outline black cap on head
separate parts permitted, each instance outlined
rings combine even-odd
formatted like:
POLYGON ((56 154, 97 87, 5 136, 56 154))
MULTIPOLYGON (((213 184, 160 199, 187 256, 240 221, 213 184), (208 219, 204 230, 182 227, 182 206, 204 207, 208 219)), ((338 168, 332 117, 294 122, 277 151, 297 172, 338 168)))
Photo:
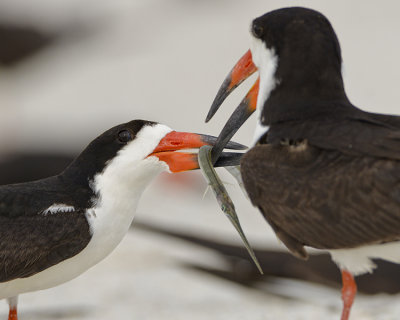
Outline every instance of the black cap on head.
POLYGON ((315 10, 299 7, 277 9, 255 19, 252 23, 251 32, 254 37, 261 40, 268 49, 272 50, 277 57, 277 64, 274 76, 276 83, 274 90, 270 93, 268 101, 264 104, 262 112, 265 125, 293 118, 298 119, 310 113, 323 111, 323 101, 339 101, 348 102, 344 89, 342 74, 342 61, 339 41, 330 23, 326 17, 315 10))
POLYGON ((96 138, 87 146, 71 165, 67 168, 65 172, 74 177, 83 179, 82 183, 88 183, 87 178, 88 176, 92 177, 97 173, 102 171, 108 161, 115 157, 119 150, 125 146, 130 141, 134 140, 137 134, 144 126, 148 125, 152 126, 158 123, 144 120, 134 120, 129 122, 112 127, 96 138), (84 171, 86 174, 77 174, 77 171, 84 171))
POLYGON ((251 32, 253 36, 262 40, 266 43, 267 48, 273 48, 278 56, 281 56, 282 52, 286 48, 305 50, 316 50, 333 51, 339 63, 341 62, 341 55, 339 43, 335 33, 330 23, 326 17, 317 11, 311 9, 299 7, 292 7, 290 8, 283 8, 269 12, 253 20, 251 28, 251 32), (316 49, 314 46, 318 44, 316 49))

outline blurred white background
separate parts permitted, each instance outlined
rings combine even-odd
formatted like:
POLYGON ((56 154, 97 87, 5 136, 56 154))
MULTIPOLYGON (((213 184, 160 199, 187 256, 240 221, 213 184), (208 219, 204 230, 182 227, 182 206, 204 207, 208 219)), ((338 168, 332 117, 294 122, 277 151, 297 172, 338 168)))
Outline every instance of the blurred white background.
MULTIPOLYGON (((345 68, 345 83, 348 95, 356 106, 376 112, 399 113, 400 25, 398 1, 326 0, 295 1, 161 0, 0 0, 0 24, 32 28, 52 39, 40 50, 17 63, 0 65, 0 158, 18 152, 39 151, 77 154, 93 138, 111 126, 134 119, 145 119, 161 122, 176 130, 207 133, 217 135, 230 114, 251 85, 251 79, 229 98, 209 124, 204 123, 205 115, 224 77, 249 46, 248 28, 252 19, 270 10, 285 6, 301 5, 321 11, 331 22, 340 40, 345 68)), ((292 300, 271 294, 262 294, 178 268, 179 261, 194 261, 208 265, 218 264, 218 258, 206 250, 195 249, 177 241, 151 235, 139 230, 130 234, 110 257, 76 280, 53 289, 24 295, 20 298, 21 319, 57 318, 66 319, 213 319, 340 319, 340 291, 297 289, 302 300, 292 300)), ((174 180, 161 177, 145 192, 136 219, 237 243, 239 239, 210 194, 201 199, 206 186, 197 171, 174 180)), ((255 247, 281 247, 258 212, 247 201, 236 185, 228 185, 246 233, 255 247)), ((398 297, 360 297, 356 301, 351 319, 397 319, 400 313, 398 297)), ((253 117, 234 138, 239 142, 250 145, 254 121, 253 117)), ((5 319, 7 311, 5 303, 0 316, 5 319)), ((224 179, 234 184, 229 176, 223 174, 224 179)))

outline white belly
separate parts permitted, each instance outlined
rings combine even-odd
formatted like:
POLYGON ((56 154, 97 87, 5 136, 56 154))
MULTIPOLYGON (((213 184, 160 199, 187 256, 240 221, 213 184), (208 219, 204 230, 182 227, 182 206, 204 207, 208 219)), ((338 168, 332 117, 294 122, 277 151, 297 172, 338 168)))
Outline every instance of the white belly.
POLYGON ((346 249, 329 250, 333 260, 341 269, 346 269, 354 275, 360 275, 366 273, 371 273, 376 266, 371 259, 381 259, 396 263, 400 263, 400 241, 382 244, 378 244, 359 247, 358 248, 346 249))
MULTIPOLYGON (((127 213, 125 221, 120 221, 117 225, 113 224, 113 230, 108 234, 101 232, 94 232, 92 238, 88 244, 80 253, 69 259, 63 261, 30 277, 16 279, 8 282, 0 283, 0 299, 10 297, 16 296, 21 293, 45 289, 56 286, 73 279, 81 274, 96 264, 110 254, 113 250, 120 242, 128 230, 133 218, 133 214, 137 206, 132 207, 133 212, 127 213)), ((90 219, 96 219, 92 217, 90 219)))

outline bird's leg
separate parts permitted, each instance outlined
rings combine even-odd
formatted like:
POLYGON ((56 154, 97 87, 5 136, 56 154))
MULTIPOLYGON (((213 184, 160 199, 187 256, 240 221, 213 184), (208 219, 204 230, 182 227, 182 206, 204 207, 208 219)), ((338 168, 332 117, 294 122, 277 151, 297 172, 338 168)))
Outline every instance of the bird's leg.
POLYGON ((345 270, 341 270, 342 276, 342 280, 343 286, 342 291, 343 309, 342 313, 341 320, 348 320, 351 308, 357 291, 357 287, 353 276, 349 271, 345 270))
POLYGON ((9 313, 8 320, 18 320, 17 312, 17 308, 18 298, 16 295, 16 297, 8 298, 9 309, 9 313))
POLYGON ((9 312, 8 320, 18 320, 17 312, 17 308, 15 307, 10 307, 9 312))

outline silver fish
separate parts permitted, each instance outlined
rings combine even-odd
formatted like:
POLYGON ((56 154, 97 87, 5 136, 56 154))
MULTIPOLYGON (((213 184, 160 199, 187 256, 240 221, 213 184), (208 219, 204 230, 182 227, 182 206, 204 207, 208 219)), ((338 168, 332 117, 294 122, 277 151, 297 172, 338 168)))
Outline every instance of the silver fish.
POLYGON ((219 178, 212 164, 211 155, 212 147, 207 145, 200 148, 198 155, 198 160, 200 168, 205 178, 212 189, 215 196, 222 210, 236 229, 240 236, 248 252, 258 269, 261 274, 263 274, 263 271, 256 257, 254 252, 249 243, 242 229, 237 215, 235 209, 234 205, 227 191, 222 182, 219 178))

